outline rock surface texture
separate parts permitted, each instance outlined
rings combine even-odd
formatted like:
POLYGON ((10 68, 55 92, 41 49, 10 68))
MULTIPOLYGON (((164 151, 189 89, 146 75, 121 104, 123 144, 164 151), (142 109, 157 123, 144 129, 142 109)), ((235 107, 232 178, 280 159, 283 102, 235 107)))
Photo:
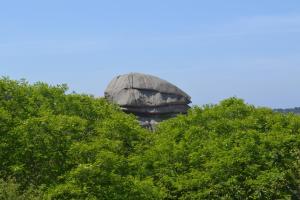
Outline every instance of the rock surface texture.
POLYGON ((190 107, 187 105, 191 103, 191 97, 174 85, 166 81, 154 76, 137 73, 129 73, 131 74, 122 75, 115 77, 108 86, 105 92, 105 98, 112 102, 117 104, 126 112, 135 114, 140 121, 141 125, 150 129, 153 129, 157 123, 175 116, 178 114, 185 114, 190 107))

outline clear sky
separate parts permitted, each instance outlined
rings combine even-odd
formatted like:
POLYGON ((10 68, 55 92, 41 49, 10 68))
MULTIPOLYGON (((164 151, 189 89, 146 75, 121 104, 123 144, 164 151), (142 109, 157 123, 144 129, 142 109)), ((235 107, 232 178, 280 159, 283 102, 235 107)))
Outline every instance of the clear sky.
POLYGON ((0 74, 15 79, 25 78, 31 82, 42 81, 52 84, 67 83, 71 89, 79 93, 85 93, 102 96, 106 86, 115 75, 131 72, 140 72, 156 75, 177 85, 191 95, 194 104, 216 103, 225 98, 233 96, 243 98, 247 102, 258 106, 281 107, 291 107, 300 106, 300 0, 132 0, 18 0, 0 0, 0 74))

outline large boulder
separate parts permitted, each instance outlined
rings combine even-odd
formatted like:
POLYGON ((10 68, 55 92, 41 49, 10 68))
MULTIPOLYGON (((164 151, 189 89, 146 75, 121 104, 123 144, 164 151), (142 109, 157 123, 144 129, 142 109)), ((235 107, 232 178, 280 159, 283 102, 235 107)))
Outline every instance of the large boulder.
POLYGON ((175 116, 180 113, 186 113, 189 108, 188 104, 191 103, 191 97, 183 91, 174 85, 166 81, 154 76, 137 73, 129 73, 131 74, 122 75, 115 77, 110 83, 105 91, 105 96, 108 100, 121 106, 121 107, 125 112, 132 113, 138 116, 142 124, 149 122, 155 123, 171 117, 175 116))

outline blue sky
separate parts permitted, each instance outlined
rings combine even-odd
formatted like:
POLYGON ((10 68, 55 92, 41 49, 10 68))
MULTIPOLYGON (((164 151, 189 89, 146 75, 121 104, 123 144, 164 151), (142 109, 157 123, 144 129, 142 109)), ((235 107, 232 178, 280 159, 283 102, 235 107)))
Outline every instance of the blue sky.
POLYGON ((79 93, 86 93, 101 96, 108 82, 116 75, 131 72, 149 73, 163 78, 177 85, 191 95, 194 104, 216 103, 225 98, 233 96, 243 98, 247 102, 258 106, 279 107, 291 107, 300 106, 300 0, 294 0, 206 0, 114 0, 110 1, 92 0, 81 1, 77 0, 44 0, 8 1, 0 0, 0 74, 15 79, 25 78, 31 82, 41 81, 53 84, 67 83, 71 89, 79 93))

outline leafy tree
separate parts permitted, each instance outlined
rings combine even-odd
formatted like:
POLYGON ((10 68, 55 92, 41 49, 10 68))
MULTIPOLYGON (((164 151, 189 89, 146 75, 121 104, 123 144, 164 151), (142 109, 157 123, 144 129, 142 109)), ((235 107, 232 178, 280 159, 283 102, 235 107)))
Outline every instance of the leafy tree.
POLYGON ((49 199, 137 199, 160 199, 162 194, 159 189, 155 187, 151 178, 143 180, 133 176, 133 170, 130 164, 130 157, 137 154, 141 144, 147 142, 147 134, 151 134, 140 127, 131 116, 127 116, 122 113, 116 113, 110 118, 105 120, 98 124, 96 128, 97 134, 86 142, 75 142, 70 151, 71 159, 77 165, 70 172, 66 174, 64 183, 56 186, 49 192, 49 199))
POLYGON ((9 179, 6 181, 0 179, 0 200, 38 200, 43 199, 43 194, 41 191, 41 190, 30 188, 29 189, 25 191, 21 191, 20 188, 19 184, 13 179, 9 179))
POLYGON ((286 199, 299 199, 300 161, 300 153, 299 149, 300 141, 300 118, 293 115, 283 115, 273 112, 269 109, 252 107, 246 104, 240 99, 233 98, 222 101, 219 105, 192 108, 187 116, 180 116, 176 118, 162 123, 157 130, 154 145, 146 151, 138 164, 145 177, 153 177, 155 184, 167 191, 167 199, 286 199))
POLYGON ((190 109, 189 113, 163 122, 157 128, 154 133, 140 127, 135 117, 124 113, 115 105, 111 104, 104 99, 82 94, 67 94, 67 85, 50 86, 43 83, 29 84, 25 80, 15 81, 5 78, 0 78, 0 199, 14 199, 18 200, 37 199, 185 199, 300 199, 300 116, 276 113, 267 108, 259 108, 246 104, 241 99, 229 98, 216 105, 207 105, 190 109))

